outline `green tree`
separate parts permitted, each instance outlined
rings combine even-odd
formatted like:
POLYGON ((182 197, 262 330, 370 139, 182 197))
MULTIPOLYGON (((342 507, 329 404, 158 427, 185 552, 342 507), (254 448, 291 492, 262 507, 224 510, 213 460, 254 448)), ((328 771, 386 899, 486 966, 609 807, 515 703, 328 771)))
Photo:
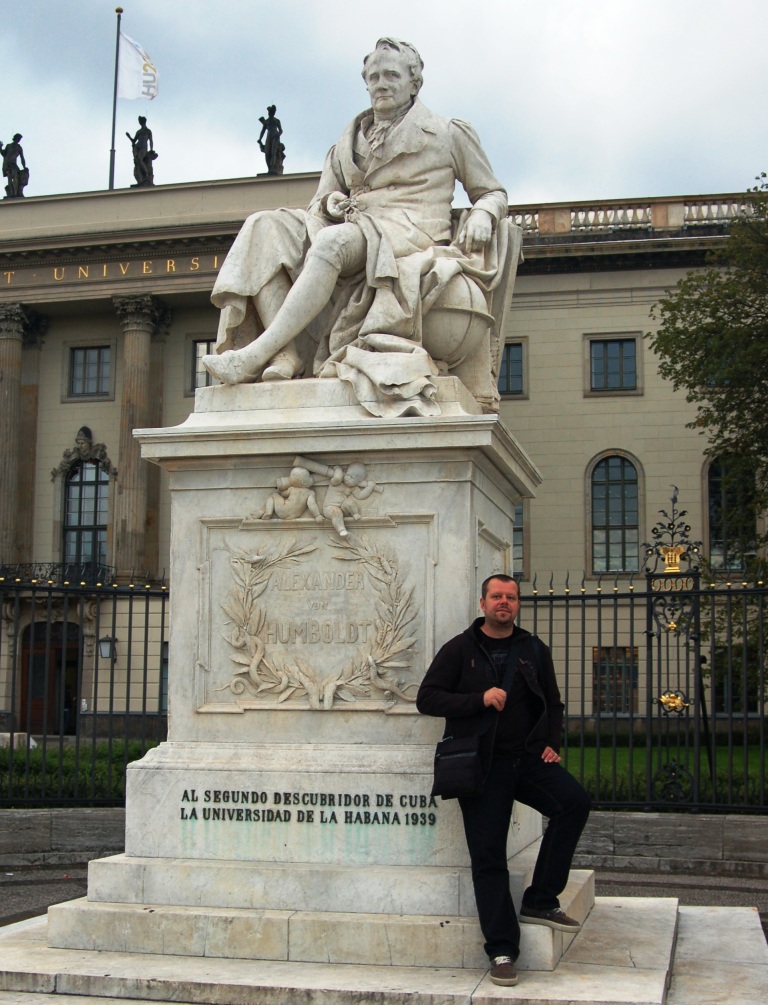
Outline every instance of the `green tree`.
POLYGON ((758 185, 748 191, 745 201, 747 213, 731 225, 726 247, 713 255, 710 267, 688 273, 654 308, 651 316, 660 322, 658 329, 647 336, 658 358, 660 375, 671 381, 675 390, 684 390, 688 401, 697 404, 697 416, 688 426, 699 429, 708 439, 708 455, 728 457, 729 476, 742 483, 745 477, 755 478, 757 492, 744 504, 753 511, 765 508, 768 498, 768 288, 768 177, 763 172, 757 179, 758 185))

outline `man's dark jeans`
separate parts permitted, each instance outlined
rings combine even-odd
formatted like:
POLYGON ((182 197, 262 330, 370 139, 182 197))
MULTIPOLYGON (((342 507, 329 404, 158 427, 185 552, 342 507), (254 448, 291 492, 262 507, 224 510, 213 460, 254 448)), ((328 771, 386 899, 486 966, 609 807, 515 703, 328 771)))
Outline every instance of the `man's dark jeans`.
POLYGON ((573 856, 590 811, 590 798, 578 781, 560 765, 545 763, 538 755, 528 754, 519 758, 498 756, 493 759, 482 796, 459 799, 472 867, 472 875, 480 923, 488 956, 509 955, 514 960, 519 954, 520 930, 510 894, 506 847, 513 803, 515 799, 537 810, 549 820, 541 844, 531 884, 524 893, 523 905, 548 910, 559 906, 558 896, 566 885, 573 856))

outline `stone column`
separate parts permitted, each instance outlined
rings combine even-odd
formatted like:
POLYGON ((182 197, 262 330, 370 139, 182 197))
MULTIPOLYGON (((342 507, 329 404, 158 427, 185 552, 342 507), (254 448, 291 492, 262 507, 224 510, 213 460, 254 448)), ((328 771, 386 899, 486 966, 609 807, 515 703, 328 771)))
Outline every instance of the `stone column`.
POLYGON ((163 305, 155 297, 147 295, 112 298, 123 330, 123 374, 118 469, 114 514, 114 559, 118 577, 122 579, 155 571, 156 558, 147 554, 145 539, 147 519, 149 477, 148 466, 141 458, 140 446, 132 434, 133 429, 149 427, 156 420, 150 379, 151 343, 159 325, 166 317, 163 305))
POLYGON ((0 451, 0 563, 18 561, 25 557, 19 554, 18 510, 21 449, 22 412, 21 406, 22 351, 25 341, 32 338, 41 328, 39 317, 18 303, 0 304, 0 428, 3 442, 0 451))

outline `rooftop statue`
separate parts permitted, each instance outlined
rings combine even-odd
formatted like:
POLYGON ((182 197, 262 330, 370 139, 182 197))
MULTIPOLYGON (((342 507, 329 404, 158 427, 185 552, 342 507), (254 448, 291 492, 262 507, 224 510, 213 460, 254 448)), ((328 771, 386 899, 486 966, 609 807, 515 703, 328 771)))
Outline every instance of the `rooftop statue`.
POLYGON ((0 155, 2 155, 2 172, 7 181, 5 188, 6 194, 5 198, 14 198, 23 197, 23 190, 29 180, 29 171, 26 165, 20 141, 23 135, 16 133, 11 141, 4 148, 0 142, 0 155), (21 169, 18 164, 19 159, 21 163, 21 169))
POLYGON ((245 222, 220 270, 211 299, 221 311, 216 354, 203 357, 207 371, 226 384, 336 376, 351 384, 361 404, 374 415, 439 414, 433 377, 453 370, 488 411, 498 410, 496 379, 501 342, 499 317, 507 283, 519 257, 520 230, 507 222, 507 194, 494 175, 475 131, 466 121, 438 117, 419 102, 423 64, 417 50, 407 42, 383 37, 364 61, 363 75, 372 106, 354 119, 327 156, 318 189, 307 210, 284 209, 255 213, 245 222), (451 212, 455 180, 461 181, 473 207, 457 221, 451 212))
POLYGON ((270 105, 267 110, 267 117, 259 117, 262 127, 258 140, 260 150, 264 153, 267 166, 267 173, 271 175, 282 175, 285 156, 285 147, 281 141, 282 129, 280 121, 275 115, 276 105, 270 105), (266 140, 263 139, 266 133, 266 140))
POLYGON ((154 149, 152 131, 147 125, 146 117, 139 115, 138 120, 140 127, 132 138, 129 132, 125 134, 131 142, 134 164, 135 187, 147 187, 154 185, 154 172, 153 163, 158 155, 154 149))

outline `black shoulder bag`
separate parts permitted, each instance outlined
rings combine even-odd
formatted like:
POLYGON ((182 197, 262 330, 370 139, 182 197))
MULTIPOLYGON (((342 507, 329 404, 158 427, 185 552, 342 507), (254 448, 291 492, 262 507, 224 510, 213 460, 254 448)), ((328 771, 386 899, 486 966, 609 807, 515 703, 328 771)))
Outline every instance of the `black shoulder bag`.
MULTIPOLYGON (((476 796, 482 794, 487 772, 484 768, 481 752, 483 736, 493 727, 494 734, 498 721, 498 713, 490 707, 486 710, 484 724, 479 733, 466 737, 443 737, 437 744, 434 757, 434 780, 431 795, 447 799, 476 796)), ((510 648, 504 677, 500 687, 508 693, 513 674, 518 662, 520 644, 513 643, 510 648)))

